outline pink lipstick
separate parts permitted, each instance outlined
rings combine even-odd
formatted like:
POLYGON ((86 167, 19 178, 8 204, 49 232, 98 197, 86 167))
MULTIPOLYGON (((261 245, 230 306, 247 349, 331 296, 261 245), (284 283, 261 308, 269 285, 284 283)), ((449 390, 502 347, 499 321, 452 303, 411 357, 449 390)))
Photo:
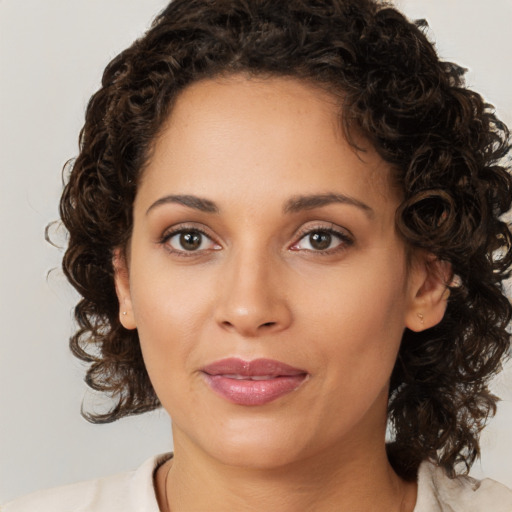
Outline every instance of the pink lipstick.
POLYGON ((267 359, 258 359, 247 362, 237 358, 228 358, 217 361, 202 368, 203 374, 207 383, 212 390, 229 401, 239 405, 262 405, 270 402, 297 389, 305 380, 308 374, 307 372, 278 361, 267 359))

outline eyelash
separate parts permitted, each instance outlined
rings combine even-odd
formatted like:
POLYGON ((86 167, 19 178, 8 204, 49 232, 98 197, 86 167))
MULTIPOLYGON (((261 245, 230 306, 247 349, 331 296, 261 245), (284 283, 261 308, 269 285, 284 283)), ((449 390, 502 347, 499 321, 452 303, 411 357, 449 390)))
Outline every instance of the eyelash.
MULTIPOLYGON (((345 250, 354 244, 353 238, 345 232, 330 227, 320 226, 309 227, 301 231, 297 236, 297 241, 290 246, 290 250, 300 251, 300 250, 318 255, 331 255, 345 250), (323 250, 301 249, 292 249, 296 246, 303 240, 314 233, 325 233, 340 239, 339 245, 333 248, 323 250)), ((194 257, 205 250, 191 251, 173 249, 168 243, 174 236, 185 233, 197 233, 205 237, 215 243, 211 236, 204 230, 198 227, 182 225, 165 233, 158 241, 160 245, 164 246, 167 251, 172 254, 181 257, 194 257)))
POLYGON ((172 248, 169 244, 169 242, 174 236, 185 233, 197 233, 208 239, 213 241, 212 237, 204 230, 200 228, 195 226, 190 226, 182 225, 175 228, 170 231, 165 232, 158 242, 160 244, 165 247, 168 252, 174 255, 181 257, 191 257, 196 256, 202 251, 195 251, 177 250, 172 248))
POLYGON ((308 227, 299 232, 297 242, 292 243, 292 247, 298 245, 303 240, 315 233, 325 233, 337 238, 341 241, 336 247, 329 249, 321 250, 301 249, 304 251, 318 255, 332 255, 345 250, 354 244, 353 238, 346 232, 331 227, 319 226, 314 226, 312 227, 308 227))

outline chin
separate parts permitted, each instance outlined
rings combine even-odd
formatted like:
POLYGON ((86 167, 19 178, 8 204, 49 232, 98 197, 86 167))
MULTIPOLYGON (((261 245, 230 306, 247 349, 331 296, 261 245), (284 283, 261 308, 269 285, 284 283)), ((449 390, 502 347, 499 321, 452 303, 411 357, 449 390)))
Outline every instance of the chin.
POLYGON ((303 430, 298 427, 294 429, 291 425, 279 425, 279 421, 259 421, 254 420, 241 426, 239 421, 234 425, 224 424, 222 430, 212 431, 212 435, 206 438, 202 436, 201 443, 202 447, 210 456, 228 466, 251 468, 255 470, 264 470, 277 469, 294 463, 304 458, 308 443, 304 437, 303 430))
POLYGON ((212 451, 211 455, 224 464, 230 466, 256 470, 276 470, 297 462, 303 458, 302 450, 298 450, 294 447, 283 446, 283 443, 245 443, 243 444, 233 443, 229 445, 221 447, 212 451))

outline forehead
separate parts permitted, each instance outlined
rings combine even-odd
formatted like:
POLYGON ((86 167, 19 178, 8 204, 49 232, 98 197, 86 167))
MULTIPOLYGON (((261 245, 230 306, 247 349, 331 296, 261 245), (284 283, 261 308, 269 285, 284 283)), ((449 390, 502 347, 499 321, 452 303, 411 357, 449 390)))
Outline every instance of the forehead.
POLYGON ((341 188, 340 192, 366 196, 370 190, 386 201, 392 195, 389 165, 383 161, 369 143, 361 139, 355 141, 364 151, 358 151, 348 143, 341 128, 339 98, 313 85, 292 78, 250 78, 243 76, 204 80, 187 87, 178 97, 168 118, 155 142, 152 155, 144 174, 139 195, 153 195, 163 193, 192 193, 206 197, 213 192, 219 196, 270 197, 298 195, 305 192, 314 193, 332 192, 331 188, 341 188))

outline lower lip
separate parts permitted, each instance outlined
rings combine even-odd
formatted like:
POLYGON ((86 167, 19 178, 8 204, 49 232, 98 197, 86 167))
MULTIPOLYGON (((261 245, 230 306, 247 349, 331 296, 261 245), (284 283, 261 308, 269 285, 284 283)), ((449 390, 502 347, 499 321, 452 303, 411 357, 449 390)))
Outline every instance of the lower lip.
POLYGON ((273 401, 280 397, 292 392, 298 388, 306 378, 306 374, 295 375, 291 376, 281 376, 266 380, 241 380, 225 377, 221 375, 211 375, 204 373, 205 380, 213 391, 234 404, 250 406, 263 405, 273 401))

